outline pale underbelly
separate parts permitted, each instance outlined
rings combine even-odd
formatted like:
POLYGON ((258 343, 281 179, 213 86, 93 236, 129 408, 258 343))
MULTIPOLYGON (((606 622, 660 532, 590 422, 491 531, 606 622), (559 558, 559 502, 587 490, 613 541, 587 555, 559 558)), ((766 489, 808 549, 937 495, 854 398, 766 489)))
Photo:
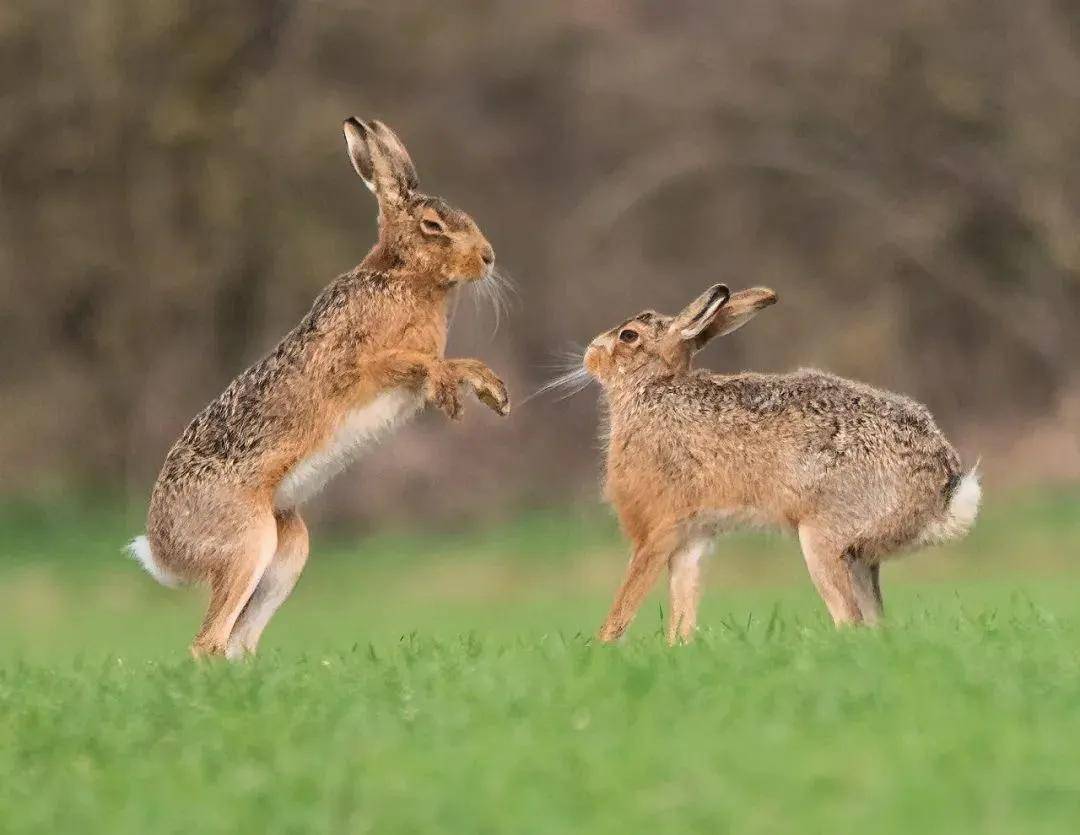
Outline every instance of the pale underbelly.
POLYGON ((406 389, 394 389, 379 395, 369 403, 345 414, 336 430, 325 444, 302 459, 287 473, 278 486, 274 495, 275 508, 281 510, 292 508, 302 503, 320 491, 328 481, 343 470, 382 434, 394 426, 414 415, 422 405, 421 395, 406 389))

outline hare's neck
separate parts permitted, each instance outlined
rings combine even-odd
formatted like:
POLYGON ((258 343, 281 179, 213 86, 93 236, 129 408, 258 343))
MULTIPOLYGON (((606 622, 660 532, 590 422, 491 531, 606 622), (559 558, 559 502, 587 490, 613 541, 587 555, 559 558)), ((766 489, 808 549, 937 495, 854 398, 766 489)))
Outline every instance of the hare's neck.
POLYGON ((658 417, 656 410, 650 406, 650 402, 655 399, 655 390, 658 385, 662 386, 670 384, 670 377, 662 380, 641 377, 630 376, 620 379, 605 387, 605 397, 607 409, 607 426, 610 440, 620 439, 628 443, 648 423, 658 417))
POLYGON ((631 372, 624 375, 617 375, 605 383, 605 393, 613 414, 630 415, 637 412, 642 404, 661 390, 665 390, 678 383, 686 374, 678 372, 666 371, 659 373, 651 369, 643 369, 636 372, 631 372))
POLYGON ((383 274, 390 280, 410 285, 418 296, 427 296, 444 300, 459 282, 449 279, 445 273, 441 260, 428 252, 410 247, 404 247, 392 240, 379 240, 361 263, 360 267, 371 272, 383 274))
POLYGON ((376 272, 391 274, 401 270, 405 265, 405 260, 395 247, 380 239, 367 254, 360 265, 364 269, 376 272))

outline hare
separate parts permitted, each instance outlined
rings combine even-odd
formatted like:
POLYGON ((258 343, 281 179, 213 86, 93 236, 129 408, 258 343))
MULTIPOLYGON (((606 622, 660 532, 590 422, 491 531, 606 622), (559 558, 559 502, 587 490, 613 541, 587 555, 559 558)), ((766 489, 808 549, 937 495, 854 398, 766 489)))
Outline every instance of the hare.
POLYGON ((465 385, 499 415, 509 414, 509 401, 502 380, 476 359, 445 359, 448 296, 457 285, 493 278, 494 250, 469 216, 438 198, 419 193, 414 165, 399 138, 384 123, 348 118, 343 127, 351 164, 378 201, 378 241, 359 266, 335 279, 319 295, 308 313, 269 354, 235 378, 222 394, 194 418, 167 455, 150 500, 146 535, 134 539, 129 549, 155 579, 167 585, 202 581, 210 584, 210 604, 191 649, 194 656, 253 654, 269 620, 290 594, 308 558, 308 535, 299 507, 379 435, 432 403, 454 420, 461 415, 459 387, 465 385))
POLYGON ((926 408, 904 397, 812 369, 781 375, 746 373, 727 375, 691 370, 692 356, 714 337, 731 333, 778 299, 772 290, 757 287, 732 294, 718 283, 673 317, 647 310, 594 339, 584 355, 584 370, 602 385, 608 416, 606 491, 634 548, 627 572, 598 638, 606 643, 621 637, 666 563, 669 571, 670 610, 666 637, 671 644, 691 639, 696 625, 700 562, 717 530, 740 522, 790 527, 796 531, 812 579, 835 624, 876 624, 884 612, 879 575, 882 560, 904 549, 956 538, 966 533, 976 518, 982 489, 974 469, 964 475, 957 453, 940 432, 926 408))

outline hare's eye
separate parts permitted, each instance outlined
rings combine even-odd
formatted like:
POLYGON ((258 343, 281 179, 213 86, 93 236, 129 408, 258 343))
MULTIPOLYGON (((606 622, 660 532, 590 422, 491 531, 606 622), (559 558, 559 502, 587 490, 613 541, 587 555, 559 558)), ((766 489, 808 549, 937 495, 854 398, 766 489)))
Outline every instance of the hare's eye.
POLYGON ((625 329, 620 332, 619 337, 620 341, 627 344, 632 343, 638 339, 638 333, 631 329, 625 329))
POLYGON ((445 233, 445 226, 440 220, 428 217, 420 219, 420 226, 423 232, 430 235, 441 234, 445 233))

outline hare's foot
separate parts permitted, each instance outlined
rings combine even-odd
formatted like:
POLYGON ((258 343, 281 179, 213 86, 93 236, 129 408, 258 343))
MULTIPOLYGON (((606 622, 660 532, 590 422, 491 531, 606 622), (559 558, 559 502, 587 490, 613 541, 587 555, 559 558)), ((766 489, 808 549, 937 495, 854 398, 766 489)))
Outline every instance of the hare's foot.
POLYGON ((481 401, 499 415, 506 416, 510 411, 509 399, 505 384, 492 370, 479 360, 473 359, 454 359, 446 362, 458 382, 470 386, 481 401))
POLYGON ((462 413, 462 407, 459 389, 459 381, 449 368, 444 366, 434 368, 427 374, 423 387, 423 394, 426 401, 434 405, 442 411, 452 420, 459 420, 462 413))

